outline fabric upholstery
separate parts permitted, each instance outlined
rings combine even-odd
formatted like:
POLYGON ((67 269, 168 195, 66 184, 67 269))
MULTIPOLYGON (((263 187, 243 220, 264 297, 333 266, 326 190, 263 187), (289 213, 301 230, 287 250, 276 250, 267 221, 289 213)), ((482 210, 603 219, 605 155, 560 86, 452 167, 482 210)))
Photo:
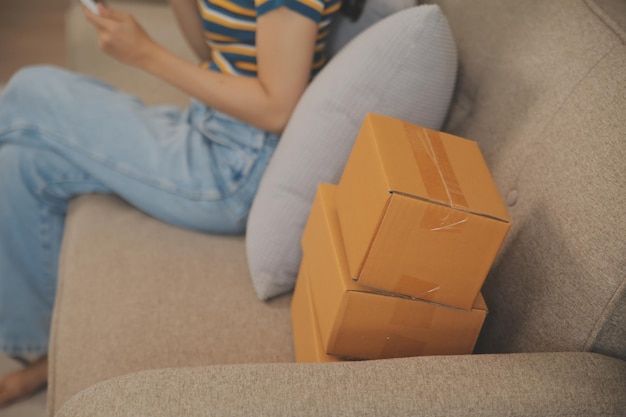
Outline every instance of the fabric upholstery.
POLYGON ((459 48, 460 64, 458 86, 445 130, 478 141, 509 209, 512 220, 512 228, 492 272, 486 281, 483 292, 490 310, 478 346, 480 352, 496 352, 590 350, 608 352, 626 359, 625 317, 624 312, 626 229, 623 214, 626 197, 620 190, 626 189, 626 148, 623 143, 626 121, 623 116, 626 105, 626 46, 614 27, 607 26, 583 0, 539 1, 526 2, 491 0, 468 2, 460 0, 437 0, 448 18, 459 48), (488 9, 497 19, 484 14, 488 9))
POLYGON ((143 416, 160 417, 293 416, 461 416, 468 415, 486 417, 529 416, 618 416, 626 414, 626 399, 623 389, 626 384, 626 362, 598 355, 580 353, 558 354, 485 355, 446 357, 428 357, 380 361, 326 364, 273 364, 269 365, 202 367, 191 369, 169 369, 143 372, 118 378, 93 387, 83 392, 66 404, 57 417, 120 417, 143 416))
POLYGON ((585 2, 589 7, 602 21, 615 31, 616 34, 621 37, 622 40, 626 41, 626 2, 619 0, 586 0, 585 2))
POLYGON ((421 6, 402 11, 381 21, 364 32, 346 46, 327 66, 309 86, 294 112, 263 178, 249 217, 246 245, 253 284, 259 297, 265 299, 293 290, 301 258, 300 239, 319 182, 337 183, 367 111, 396 117, 421 126, 438 129, 444 121, 456 76, 456 51, 448 26, 438 7, 432 6, 421 6))
POLYGON ((244 241, 242 237, 216 236, 192 232, 167 225, 140 212, 118 199, 109 196, 87 195, 72 202, 64 238, 50 352, 49 409, 54 410, 78 391, 93 384, 119 375, 150 368, 253 362, 293 362, 289 297, 276 299, 269 303, 259 302, 251 286, 245 259, 244 241))
MULTIPOLYGON (((125 376, 88 389, 68 402, 61 416, 212 415, 369 415, 479 415, 483 416, 626 415, 624 362, 590 353, 510 354, 434 357, 327 365, 268 364, 201 367, 212 363, 281 362, 292 360, 288 296, 264 303, 257 300, 249 280, 243 238, 204 236, 156 222, 112 197, 86 196, 75 200, 68 218, 50 356, 49 416, 79 391, 108 378, 146 369, 201 365, 197 368, 159 370, 125 376)), ((624 284, 624 181, 625 37, 622 28, 626 19, 624 0, 473 0, 439 0, 459 48, 460 76, 446 130, 479 141, 513 218, 513 228, 484 289, 490 311, 478 348, 485 352, 588 350, 623 358, 626 316, 624 284)), ((108 71, 103 60, 82 61, 85 70, 108 71)), ((133 78, 140 89, 146 87, 140 78, 133 78)))

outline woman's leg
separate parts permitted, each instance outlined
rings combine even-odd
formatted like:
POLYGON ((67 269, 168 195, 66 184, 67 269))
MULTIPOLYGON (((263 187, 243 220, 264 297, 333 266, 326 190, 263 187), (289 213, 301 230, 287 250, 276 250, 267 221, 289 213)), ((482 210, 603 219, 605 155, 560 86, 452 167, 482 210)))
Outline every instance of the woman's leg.
POLYGON ((92 79, 50 67, 35 67, 20 71, 9 83, 0 99, 0 144, 17 141, 25 145, 53 150, 95 178, 115 193, 140 209, 160 219, 180 226, 217 233, 241 233, 244 228, 239 208, 242 191, 249 191, 249 184, 257 181, 275 145, 275 137, 247 126, 222 120, 202 106, 193 106, 183 113, 172 108, 148 107, 133 97, 121 93, 92 79))
POLYGON ((0 351, 13 356, 41 357, 40 359, 20 370, 0 378, 0 406, 5 405, 40 388, 46 381, 48 339, 57 279, 58 254, 60 247, 68 197, 77 193, 92 192, 108 193, 107 189, 53 151, 12 143, 4 143, 0 149, 0 351))
POLYGON ((6 143, 0 146, 0 350, 7 354, 17 356, 30 355, 44 355, 47 351, 48 335, 55 293, 59 251, 68 199, 73 195, 91 192, 108 193, 108 189, 53 151, 14 143, 6 143))
MULTIPOLYGON (((185 112, 159 108, 147 108, 137 100, 90 79, 53 68, 32 68, 20 72, 13 78, 0 98, 0 229, 0 348, 9 354, 46 353, 56 281, 57 260, 67 202, 74 195, 92 192, 115 193, 139 208, 165 221, 198 230, 220 233, 239 233, 243 231, 247 212, 261 175, 275 145, 276 138, 230 120, 207 116, 206 109, 199 105, 185 112)), ((33 382, 26 375, 40 375, 28 367, 20 380, 33 382)))

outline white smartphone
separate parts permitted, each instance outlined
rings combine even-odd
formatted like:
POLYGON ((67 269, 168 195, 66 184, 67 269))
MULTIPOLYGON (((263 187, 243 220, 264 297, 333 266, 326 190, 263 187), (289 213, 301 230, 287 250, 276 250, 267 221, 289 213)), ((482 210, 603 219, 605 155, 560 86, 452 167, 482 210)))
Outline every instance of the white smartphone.
POLYGON ((91 12, 95 14, 99 14, 99 11, 95 1, 93 0, 80 0, 82 4, 86 6, 91 12))

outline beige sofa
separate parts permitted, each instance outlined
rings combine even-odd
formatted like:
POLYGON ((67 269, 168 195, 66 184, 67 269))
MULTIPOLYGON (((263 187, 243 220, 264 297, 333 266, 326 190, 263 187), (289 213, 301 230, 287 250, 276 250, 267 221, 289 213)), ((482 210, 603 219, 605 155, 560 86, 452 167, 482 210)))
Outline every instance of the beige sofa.
MULTIPOLYGON (((450 22, 459 52, 459 79, 445 130, 478 141, 511 214, 513 226, 483 290, 490 312, 474 355, 412 358, 326 364, 294 364, 288 294, 266 302, 257 300, 248 274, 244 237, 209 236, 168 226, 109 196, 82 196, 73 202, 66 225, 50 355, 49 416, 293 416, 297 415, 404 416, 622 416, 626 415, 626 157, 626 3, 622 0, 439 0, 439 4, 450 22)), ((74 69, 100 77, 154 101, 184 102, 186 98, 99 55, 74 9, 68 13, 70 54, 74 69)), ((163 4, 128 4, 165 44, 184 50, 163 4)))

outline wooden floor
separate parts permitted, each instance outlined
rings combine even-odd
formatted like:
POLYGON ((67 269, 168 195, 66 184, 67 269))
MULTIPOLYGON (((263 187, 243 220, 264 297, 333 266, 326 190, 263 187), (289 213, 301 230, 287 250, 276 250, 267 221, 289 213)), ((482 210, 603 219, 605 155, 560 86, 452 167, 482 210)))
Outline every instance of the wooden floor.
POLYGON ((66 66, 66 52, 64 42, 64 22, 65 12, 70 2, 79 0, 0 0, 0 84, 5 83, 15 71, 24 66, 36 64, 51 64, 59 66, 66 66))

